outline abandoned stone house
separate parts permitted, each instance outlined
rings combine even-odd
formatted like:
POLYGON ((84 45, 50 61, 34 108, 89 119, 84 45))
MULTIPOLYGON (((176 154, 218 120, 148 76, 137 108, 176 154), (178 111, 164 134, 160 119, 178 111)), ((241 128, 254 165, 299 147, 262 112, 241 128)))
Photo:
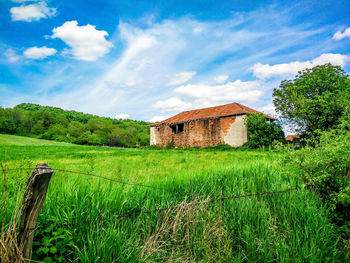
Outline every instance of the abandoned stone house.
MULTIPOLYGON (((237 103, 229 104, 213 107, 182 112, 172 117, 157 123, 150 125, 150 145, 165 146, 172 143, 175 147, 214 146, 225 143, 235 147, 241 146, 248 141, 248 135, 245 123, 245 118, 248 113, 259 113, 258 111, 237 103)), ((273 119, 273 118, 264 114, 268 118, 273 119)))

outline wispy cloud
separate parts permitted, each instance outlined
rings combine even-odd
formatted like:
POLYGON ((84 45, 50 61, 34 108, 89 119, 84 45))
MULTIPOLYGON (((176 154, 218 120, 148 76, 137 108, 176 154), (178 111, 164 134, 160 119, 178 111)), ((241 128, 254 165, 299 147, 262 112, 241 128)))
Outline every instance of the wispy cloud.
POLYGON ((231 18, 219 21, 201 21, 188 17, 158 21, 153 20, 142 26, 132 21, 120 21, 115 33, 110 38, 105 30, 98 30, 92 25, 79 26, 76 21, 70 21, 54 29, 53 37, 62 39, 69 47, 69 53, 78 60, 45 66, 45 72, 53 72, 41 81, 41 91, 31 97, 35 102, 55 105, 67 108, 113 117, 121 113, 127 113, 138 119, 151 120, 159 120, 184 110, 233 102, 241 102, 258 109, 271 110, 271 93, 273 88, 277 86, 282 77, 309 66, 327 62, 332 62, 345 65, 347 57, 332 50, 336 42, 328 38, 330 30, 328 26, 315 29, 303 24, 292 26, 285 22, 286 13, 263 9, 258 11, 233 14, 231 18), (328 42, 314 40, 327 33, 328 42), (84 63, 84 61, 96 61, 93 63, 84 63), (56 86, 64 88, 55 90, 56 86))
POLYGON ((195 72, 183 72, 179 73, 175 74, 176 75, 172 77, 169 82, 168 85, 173 86, 179 85, 187 82, 192 79, 192 77, 197 73, 195 72))
POLYGON ((218 76, 215 76, 214 78, 215 82, 221 84, 225 82, 226 82, 226 80, 230 77, 227 75, 222 75, 218 76))
POLYGON ((56 54, 57 50, 53 48, 48 48, 45 46, 41 47, 33 47, 26 49, 23 53, 23 54, 26 58, 33 59, 43 59, 49 56, 56 54))
POLYGON ((130 115, 125 113, 120 113, 122 114, 117 114, 115 115, 115 119, 129 119, 130 117, 130 115))
POLYGON ((20 57, 17 53, 17 52, 10 48, 8 49, 4 52, 5 57, 7 58, 9 62, 13 63, 19 60, 20 58, 20 57))
POLYGON ((350 37, 350 27, 346 28, 343 32, 340 30, 336 32, 333 36, 333 39, 337 40, 341 40, 347 37, 350 37))

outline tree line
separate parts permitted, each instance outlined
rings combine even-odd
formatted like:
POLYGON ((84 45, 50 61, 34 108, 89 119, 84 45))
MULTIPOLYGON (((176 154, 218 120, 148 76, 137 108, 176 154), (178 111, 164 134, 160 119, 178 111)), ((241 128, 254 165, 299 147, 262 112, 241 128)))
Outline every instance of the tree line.
POLYGON ((125 120, 102 117, 97 116, 74 111, 66 111, 59 108, 27 103, 23 103, 11 108, 4 108, 0 107, 0 133, 14 134, 19 135, 59 141, 85 145, 102 145, 124 147, 136 147, 149 145, 149 133, 148 122, 131 120, 129 119, 125 120))

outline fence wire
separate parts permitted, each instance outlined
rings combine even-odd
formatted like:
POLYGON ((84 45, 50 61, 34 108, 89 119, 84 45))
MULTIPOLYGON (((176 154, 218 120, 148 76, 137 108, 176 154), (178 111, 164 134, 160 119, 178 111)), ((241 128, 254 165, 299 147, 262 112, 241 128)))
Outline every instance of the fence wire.
MULTIPOLYGON (((124 218, 130 218, 135 216, 139 216, 142 214, 153 214, 160 213, 164 211, 174 210, 180 207, 182 204, 161 208, 156 208, 151 210, 139 209, 138 211, 117 215, 110 217, 103 217, 102 215, 94 219, 88 220, 79 221, 70 223, 61 224, 59 225, 64 227, 81 224, 87 224, 95 222, 109 221, 116 220, 120 220, 124 218)), ((298 190, 307 187, 307 185, 302 185, 304 186, 298 187, 290 188, 283 190, 267 192, 247 194, 243 195, 234 195, 217 198, 213 198, 205 200, 198 202, 198 204, 213 203, 233 199, 237 199, 253 197, 270 195, 279 194, 285 193, 298 190)))
MULTIPOLYGON (((151 210, 147 210, 142 208, 136 211, 105 218, 102 215, 94 219, 88 220, 79 221, 70 223, 59 224, 59 226, 66 226, 64 227, 80 224, 88 224, 94 222, 98 222, 115 220, 119 220, 125 218, 130 218, 139 215, 144 214, 148 214, 159 213, 163 211, 167 211, 176 209, 182 204, 178 204, 178 205, 160 208, 156 208, 151 210)), ((192 196, 190 195, 185 195, 189 193, 182 193, 178 191, 156 186, 126 182, 94 174, 84 172, 72 171, 63 169, 55 168, 50 168, 54 171, 88 176, 105 180, 115 183, 137 187, 142 187, 151 188, 164 191, 170 192, 187 196, 192 196)), ((199 202, 201 204, 207 203, 211 203, 233 199, 247 198, 252 197, 280 194, 297 190, 303 188, 308 187, 307 184, 300 187, 289 188, 284 190, 266 192, 258 193, 254 193, 242 195, 238 195, 224 196, 225 197, 207 199, 199 202)), ((1 169, 4 172, 8 171, 23 170, 33 170, 37 168, 31 168, 19 167, 21 168, 1 169)), ((41 227, 44 228, 49 228, 47 227, 41 227)), ((199 196, 197 193, 197 197, 199 196)))
MULTIPOLYGON (((82 175, 88 176, 105 180, 115 183, 132 186, 135 187, 143 187, 155 189, 173 193, 183 196, 185 194, 179 191, 155 186, 143 184, 133 183, 123 181, 94 174, 83 172, 74 171, 56 168, 52 168, 50 167, 54 172, 56 171, 60 172, 67 173, 82 175)), ((12 168, 10 169, 1 169, 2 172, 21 170, 33 170, 38 168, 12 168)))

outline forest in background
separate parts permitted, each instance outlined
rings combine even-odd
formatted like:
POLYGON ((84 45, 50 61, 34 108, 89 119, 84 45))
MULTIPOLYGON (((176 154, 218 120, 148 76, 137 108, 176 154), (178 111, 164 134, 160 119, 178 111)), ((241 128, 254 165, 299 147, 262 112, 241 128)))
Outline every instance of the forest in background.
POLYGON ((14 134, 38 138, 72 143, 86 145, 103 145, 121 147, 137 147, 149 145, 149 130, 148 126, 150 123, 142 121, 115 119, 97 116, 74 111, 66 111, 60 108, 27 103, 23 103, 11 108, 0 108, 0 133, 14 134))

